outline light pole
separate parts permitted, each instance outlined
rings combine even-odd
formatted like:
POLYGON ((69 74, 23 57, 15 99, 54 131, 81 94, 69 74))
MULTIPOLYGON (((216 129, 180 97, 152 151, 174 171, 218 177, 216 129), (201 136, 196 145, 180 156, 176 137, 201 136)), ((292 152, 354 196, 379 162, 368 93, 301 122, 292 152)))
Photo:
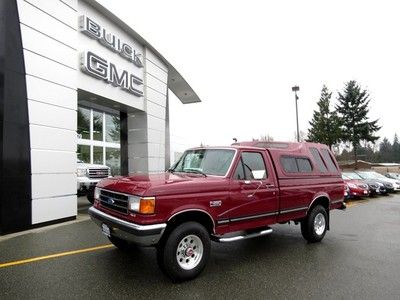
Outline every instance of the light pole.
POLYGON ((297 102, 299 98, 297 95, 297 91, 299 91, 299 86, 293 86, 292 89, 293 92, 295 92, 295 97, 296 113, 296 117, 297 133, 297 141, 300 142, 299 130, 298 113, 298 106, 297 102))

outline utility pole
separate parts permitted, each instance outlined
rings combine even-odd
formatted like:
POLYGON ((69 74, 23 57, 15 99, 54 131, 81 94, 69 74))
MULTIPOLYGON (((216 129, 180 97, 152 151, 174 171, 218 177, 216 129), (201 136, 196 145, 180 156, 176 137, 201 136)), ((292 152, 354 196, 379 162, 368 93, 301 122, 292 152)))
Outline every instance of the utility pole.
POLYGON ((296 117, 297 133, 297 142, 300 142, 299 128, 298 113, 298 106, 297 102, 299 98, 297 95, 297 91, 299 91, 299 86, 294 86, 293 85, 292 90, 295 94, 295 99, 296 113, 296 117))

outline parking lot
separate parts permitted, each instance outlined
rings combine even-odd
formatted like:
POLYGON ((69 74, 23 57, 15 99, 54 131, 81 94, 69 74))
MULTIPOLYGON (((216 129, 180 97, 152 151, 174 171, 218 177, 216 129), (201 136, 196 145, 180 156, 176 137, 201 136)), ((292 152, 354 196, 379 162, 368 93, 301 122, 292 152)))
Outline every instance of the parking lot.
POLYGON ((331 229, 320 244, 307 244, 301 236, 299 226, 291 225, 278 225, 273 227, 274 231, 270 236, 226 244, 213 243, 211 256, 205 271, 195 280, 180 284, 173 284, 158 268, 153 247, 138 249, 131 253, 124 253, 112 246, 85 214, 85 201, 81 201, 81 209, 77 221, 35 230, 29 233, 0 237, 0 299, 7 299, 124 298, 143 299, 149 298, 162 299, 188 299, 224 299, 307 298, 336 298, 391 299, 400 297, 400 194, 352 203, 346 211, 333 211, 331 217, 331 229))

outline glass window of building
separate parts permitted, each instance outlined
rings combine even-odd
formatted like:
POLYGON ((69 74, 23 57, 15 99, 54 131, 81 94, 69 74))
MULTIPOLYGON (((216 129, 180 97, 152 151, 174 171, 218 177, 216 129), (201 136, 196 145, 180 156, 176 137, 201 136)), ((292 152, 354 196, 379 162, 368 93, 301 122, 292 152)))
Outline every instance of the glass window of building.
POLYGON ((113 176, 122 174, 121 173, 120 156, 120 149, 110 148, 106 148, 106 165, 111 168, 111 173, 113 176))
POLYGON ((86 145, 78 145, 77 152, 77 158, 85 163, 90 163, 90 146, 86 145))
POLYGON ((119 116, 115 115, 105 114, 105 121, 106 131, 105 129, 106 135, 106 142, 112 142, 119 143, 120 141, 120 120, 119 116))
POLYGON ((77 129, 78 137, 82 139, 90 139, 90 122, 91 114, 90 109, 84 108, 82 107, 78 107, 78 115, 77 117, 78 127, 77 129))
POLYGON ((79 106, 78 111, 78 142, 77 157, 84 162, 88 163, 106 165, 111 168, 112 175, 121 175, 120 148, 120 118, 118 114, 112 114, 79 106))
POLYGON ((96 164, 104 164, 103 159, 103 147, 94 146, 93 149, 93 163, 96 164))
POLYGON ((93 140, 99 141, 103 141, 103 113, 97 111, 93 111, 93 140))

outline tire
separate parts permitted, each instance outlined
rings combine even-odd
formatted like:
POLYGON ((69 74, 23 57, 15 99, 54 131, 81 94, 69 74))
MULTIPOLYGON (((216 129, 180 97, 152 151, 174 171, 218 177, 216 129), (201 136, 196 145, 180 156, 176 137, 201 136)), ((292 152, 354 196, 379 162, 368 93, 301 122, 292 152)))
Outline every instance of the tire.
POLYGON ((328 217, 326 209, 320 205, 316 205, 308 214, 308 216, 301 223, 301 231, 304 239, 311 243, 320 242, 324 237, 326 233, 328 224, 328 217))
POLYGON ((209 258, 211 243, 209 234, 205 227, 196 222, 186 222, 176 227, 157 248, 157 260, 161 270, 175 282, 179 282, 192 279, 198 276, 204 268, 209 258))
POLYGON ((86 196, 89 202, 92 204, 94 203, 94 188, 90 188, 88 191, 86 196))
POLYGON ((123 240, 114 236, 110 236, 112 237, 109 237, 110 242, 120 250, 123 251, 129 251, 134 249, 134 246, 127 241, 125 240, 123 240))

